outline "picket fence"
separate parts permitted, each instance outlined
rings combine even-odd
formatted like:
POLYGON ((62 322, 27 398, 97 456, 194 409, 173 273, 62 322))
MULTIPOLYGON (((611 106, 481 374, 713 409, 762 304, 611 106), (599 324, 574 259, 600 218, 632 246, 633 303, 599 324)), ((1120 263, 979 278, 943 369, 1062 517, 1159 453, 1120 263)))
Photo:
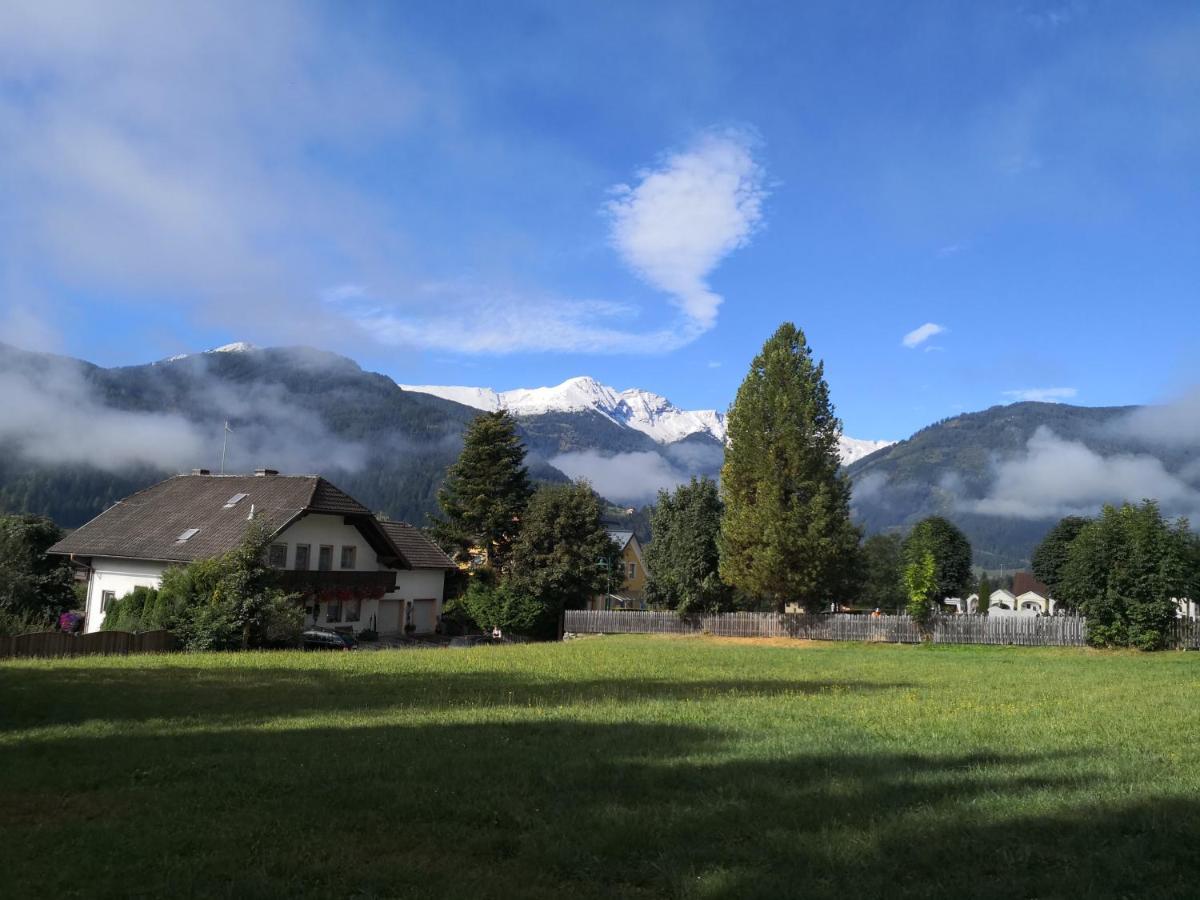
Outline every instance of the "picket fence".
POLYGON ((89 634, 69 634, 61 632, 40 632, 8 637, 0 637, 0 657, 68 657, 92 655, 123 655, 134 653, 168 652, 176 648, 175 638, 168 631, 152 631, 137 633, 118 631, 102 631, 89 634))
MULTIPOLYGON (((812 640, 919 643, 922 638, 915 622, 907 615, 878 616, 843 614, 755 613, 745 612, 680 616, 672 612, 571 610, 564 613, 563 632, 578 634, 662 633, 667 634, 708 634, 727 637, 777 637, 812 640)), ((932 624, 933 643, 1041 646, 1082 646, 1086 644, 1086 619, 1079 617, 969 616, 938 617, 932 624)), ((1194 641, 1200 642, 1200 628, 1192 632, 1194 641)))

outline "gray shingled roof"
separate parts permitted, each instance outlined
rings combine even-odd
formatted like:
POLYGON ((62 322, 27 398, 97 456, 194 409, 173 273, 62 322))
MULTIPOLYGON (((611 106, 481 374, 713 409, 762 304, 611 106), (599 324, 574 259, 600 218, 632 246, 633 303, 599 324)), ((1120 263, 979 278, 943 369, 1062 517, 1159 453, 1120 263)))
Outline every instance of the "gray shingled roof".
POLYGON ((606 529, 607 533, 611 540, 615 542, 622 551, 633 537, 635 532, 623 530, 606 529))
POLYGON ((364 527, 370 528, 381 555, 390 556, 395 549, 383 531, 366 524, 373 521, 370 510, 321 477, 313 475, 296 476, 280 475, 177 475, 123 499, 51 547, 49 552, 88 557, 104 556, 182 562, 217 556, 237 546, 243 538, 251 509, 271 530, 277 530, 302 513, 309 512, 361 517, 364 527), (227 504, 237 493, 246 495, 227 509, 227 504), (197 531, 182 543, 179 537, 193 528, 197 531))
POLYGON ((380 523, 390 539, 413 568, 432 569, 455 569, 456 565, 437 545, 418 529, 406 523, 393 521, 384 521, 380 523))

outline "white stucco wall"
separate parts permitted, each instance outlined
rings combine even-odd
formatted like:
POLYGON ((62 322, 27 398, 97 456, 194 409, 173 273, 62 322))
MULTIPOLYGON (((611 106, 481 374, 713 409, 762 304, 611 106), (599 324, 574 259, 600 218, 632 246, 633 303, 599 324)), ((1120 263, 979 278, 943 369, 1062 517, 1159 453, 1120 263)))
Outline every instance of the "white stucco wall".
POLYGON ((333 547, 332 571, 372 571, 380 569, 376 555, 356 527, 346 524, 342 516, 314 514, 302 517, 276 536, 273 542, 287 544, 287 557, 286 568, 295 569, 295 549, 298 544, 308 544, 310 548, 309 570, 317 570, 319 561, 319 547, 325 545, 333 547), (357 548, 354 568, 344 570, 340 567, 342 546, 353 546, 357 548))
POLYGON ((92 571, 89 577, 84 630, 88 633, 99 631, 104 619, 104 614, 101 609, 103 591, 112 591, 115 599, 120 599, 138 586, 158 588, 167 563, 109 558, 95 558, 92 562, 92 571))

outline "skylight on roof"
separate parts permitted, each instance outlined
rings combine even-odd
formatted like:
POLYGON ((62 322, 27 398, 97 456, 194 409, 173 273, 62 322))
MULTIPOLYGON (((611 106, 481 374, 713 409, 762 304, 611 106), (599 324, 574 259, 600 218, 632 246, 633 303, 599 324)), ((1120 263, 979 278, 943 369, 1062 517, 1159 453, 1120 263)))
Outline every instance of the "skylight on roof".
POLYGON ((176 540, 176 543, 183 543, 187 541, 199 532, 200 528, 189 528, 181 533, 176 540))
POLYGON ((249 495, 246 493, 236 493, 225 503, 223 508, 228 509, 237 505, 240 501, 249 495))

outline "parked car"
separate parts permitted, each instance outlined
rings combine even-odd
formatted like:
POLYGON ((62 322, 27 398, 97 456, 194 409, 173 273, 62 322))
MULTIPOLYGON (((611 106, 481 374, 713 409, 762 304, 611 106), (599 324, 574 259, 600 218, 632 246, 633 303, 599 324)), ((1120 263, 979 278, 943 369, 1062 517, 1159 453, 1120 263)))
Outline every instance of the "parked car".
POLYGON ((509 639, 503 637, 497 638, 487 634, 478 634, 453 637, 449 645, 452 648, 466 648, 471 647, 510 644, 514 642, 509 639))
POLYGON ((332 650, 345 651, 357 649, 358 642, 352 634, 345 633, 322 629, 310 629, 303 632, 302 640, 303 650, 332 650))

